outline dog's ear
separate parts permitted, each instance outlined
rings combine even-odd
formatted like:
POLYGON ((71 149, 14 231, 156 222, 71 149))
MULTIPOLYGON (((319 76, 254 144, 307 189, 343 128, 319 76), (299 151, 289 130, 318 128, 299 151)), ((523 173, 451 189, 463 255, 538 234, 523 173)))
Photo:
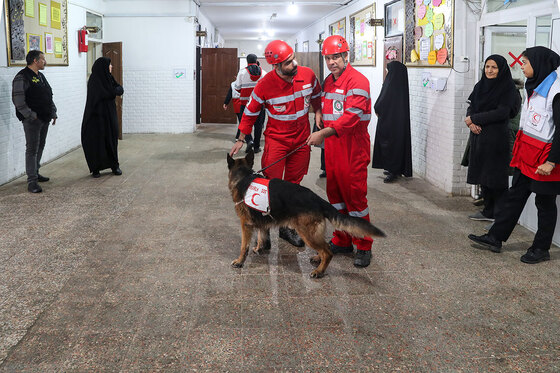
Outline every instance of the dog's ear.
POLYGON ((233 166, 235 162, 235 160, 231 157, 229 153, 227 153, 227 157, 228 169, 231 169, 233 166))
POLYGON ((250 168, 253 168, 254 162, 254 152, 252 148, 247 152, 245 159, 247 163, 250 168))

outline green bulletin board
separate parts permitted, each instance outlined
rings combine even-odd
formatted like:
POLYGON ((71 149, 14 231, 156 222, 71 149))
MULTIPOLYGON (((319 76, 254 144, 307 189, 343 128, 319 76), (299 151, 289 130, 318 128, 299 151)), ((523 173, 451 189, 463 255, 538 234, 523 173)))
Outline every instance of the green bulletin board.
POLYGON ((8 66, 26 66, 25 57, 29 50, 38 49, 44 52, 48 65, 68 66, 67 7, 67 0, 5 0, 6 29, 8 53, 8 66))

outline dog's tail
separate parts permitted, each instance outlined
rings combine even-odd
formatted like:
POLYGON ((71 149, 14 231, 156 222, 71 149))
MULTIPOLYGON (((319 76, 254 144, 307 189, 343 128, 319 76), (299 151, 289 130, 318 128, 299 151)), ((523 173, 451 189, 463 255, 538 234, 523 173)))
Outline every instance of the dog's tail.
POLYGON ((361 218, 342 214, 331 205, 326 200, 323 209, 326 218, 331 222, 335 229, 344 231, 355 237, 363 238, 364 237, 384 237, 386 236, 384 232, 366 220, 361 218))

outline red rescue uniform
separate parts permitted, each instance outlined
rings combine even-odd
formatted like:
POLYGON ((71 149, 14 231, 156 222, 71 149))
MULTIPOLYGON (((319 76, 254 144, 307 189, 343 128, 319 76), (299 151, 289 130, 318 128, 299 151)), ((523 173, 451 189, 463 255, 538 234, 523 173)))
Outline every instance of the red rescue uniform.
MULTIPOLYGON (((334 128, 338 135, 325 138, 325 155, 327 178, 327 195, 330 203, 340 212, 344 214, 362 218, 369 221, 369 212, 367 198, 367 179, 368 165, 370 161, 370 139, 368 131, 368 127, 371 117, 371 103, 369 83, 368 79, 349 64, 336 81, 332 74, 325 79, 322 96, 322 109, 324 126, 334 128)), ((372 238, 356 239, 342 231, 335 231, 332 241, 335 245, 343 247, 351 246, 352 242, 356 245, 357 249, 366 251, 371 250, 372 238)))
MULTIPOLYGON (((316 110, 320 109, 321 95, 321 87, 314 73, 310 68, 298 66, 297 74, 293 78, 292 83, 285 82, 274 70, 267 74, 258 81, 243 114, 239 127, 240 131, 247 135, 251 133, 252 128, 263 106, 265 107, 268 117, 268 121, 264 135, 266 140, 261 162, 263 168, 273 163, 305 143, 310 133, 310 125, 308 114, 310 104, 316 110)), ((263 172, 268 179, 277 178, 299 184, 307 172, 310 158, 310 146, 305 146, 263 172)))

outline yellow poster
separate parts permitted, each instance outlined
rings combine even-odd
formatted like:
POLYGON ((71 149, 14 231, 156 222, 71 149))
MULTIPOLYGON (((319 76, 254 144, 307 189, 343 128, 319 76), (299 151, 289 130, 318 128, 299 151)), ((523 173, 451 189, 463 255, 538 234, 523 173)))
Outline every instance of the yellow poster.
POLYGON ((57 2, 53 1, 51 1, 51 27, 55 29, 61 29, 61 4, 57 2))
POLYGON ((25 15, 29 17, 34 17, 34 0, 25 0, 25 15))
POLYGON ((55 37, 54 40, 54 47, 55 57, 58 58, 62 58, 62 38, 55 37))
POLYGON ((38 7, 39 15, 39 25, 42 26, 47 26, 47 5, 42 3, 39 3, 39 9, 38 7))

